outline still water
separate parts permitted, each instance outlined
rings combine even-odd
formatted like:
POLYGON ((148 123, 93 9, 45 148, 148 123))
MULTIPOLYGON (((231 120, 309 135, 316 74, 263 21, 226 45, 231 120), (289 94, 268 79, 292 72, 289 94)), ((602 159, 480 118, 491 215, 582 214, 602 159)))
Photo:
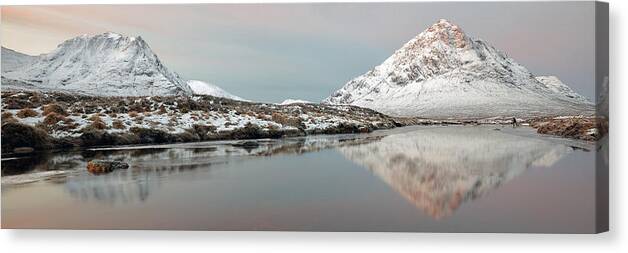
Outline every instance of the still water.
POLYGON ((248 148, 233 146, 233 142, 220 142, 96 149, 41 155, 16 159, 2 157, 2 228, 152 229, 221 230, 370 231, 483 232, 561 232, 578 233, 593 232, 595 223, 595 155, 592 144, 538 135, 531 129, 494 126, 447 126, 443 127, 406 127, 367 134, 322 136, 277 140, 259 140, 260 147, 248 148), (86 162, 93 159, 113 159, 128 162, 131 168, 102 175, 92 175, 85 170, 86 162))

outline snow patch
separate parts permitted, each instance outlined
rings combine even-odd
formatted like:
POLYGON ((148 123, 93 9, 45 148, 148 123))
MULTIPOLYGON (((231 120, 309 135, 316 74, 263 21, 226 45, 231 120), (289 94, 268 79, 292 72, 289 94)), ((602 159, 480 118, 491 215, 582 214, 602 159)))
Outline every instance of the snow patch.
POLYGON ((313 102, 305 100, 295 99, 287 99, 278 104, 281 105, 299 104, 314 104, 313 102))
POLYGON ((188 80, 187 84, 195 95, 209 95, 217 97, 229 98, 230 99, 244 101, 249 101, 234 95, 213 84, 197 80, 188 80))

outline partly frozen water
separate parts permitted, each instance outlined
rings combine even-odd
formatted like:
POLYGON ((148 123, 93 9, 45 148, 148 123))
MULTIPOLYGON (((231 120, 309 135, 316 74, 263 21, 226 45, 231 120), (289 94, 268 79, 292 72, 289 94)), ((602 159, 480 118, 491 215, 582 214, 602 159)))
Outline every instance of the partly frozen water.
POLYGON ((595 223, 595 154, 593 144, 537 135, 531 129, 494 126, 440 126, 436 127, 408 127, 357 135, 316 136, 279 140, 259 140, 260 147, 246 149, 231 145, 235 142, 218 142, 84 150, 17 158, 2 158, 2 228, 158 229, 223 230, 370 231, 495 232, 563 232, 578 233, 593 232, 595 223), (127 161, 132 167, 103 175, 91 175, 85 169, 86 162, 92 159, 113 159, 127 161))

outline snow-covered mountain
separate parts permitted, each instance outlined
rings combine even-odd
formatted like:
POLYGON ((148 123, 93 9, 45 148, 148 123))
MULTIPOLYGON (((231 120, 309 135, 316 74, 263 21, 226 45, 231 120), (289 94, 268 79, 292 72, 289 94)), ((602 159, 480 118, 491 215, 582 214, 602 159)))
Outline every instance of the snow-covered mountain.
POLYGON ((306 100, 296 99, 286 99, 280 103, 278 104, 281 105, 299 104, 313 104, 315 103, 306 100))
POLYGON ((524 67, 513 60, 484 41, 468 37, 460 27, 446 20, 442 19, 404 45, 380 65, 360 76, 350 81, 322 102, 332 104, 349 104, 374 109, 387 114, 397 116, 414 116, 434 118, 481 118, 499 116, 512 116, 525 117, 536 116, 593 114, 593 105, 585 98, 577 94, 557 79, 540 77, 540 81, 524 67))
POLYGON ((3 48, 2 74, 4 78, 29 84, 41 89, 54 90, 74 91, 101 96, 141 96, 164 95, 191 95, 192 91, 185 82, 175 73, 168 70, 141 37, 130 37, 108 32, 93 36, 83 35, 63 42, 52 52, 32 58, 23 55, 3 48), (8 56, 9 62, 4 59, 5 51, 8 56), (5 70, 5 60, 8 67, 5 70))
POLYGON ((37 56, 33 56, 27 55, 7 48, 1 47, 1 69, 2 73, 16 70, 37 60, 38 58, 37 56))
POLYGON ((590 103, 590 101, 585 97, 579 94, 574 91, 568 86, 561 81, 558 77, 554 76, 537 76, 536 79, 538 81, 549 89, 553 91, 558 94, 561 94, 571 100, 580 101, 584 103, 590 103))
POLYGON ((249 101, 242 98, 234 95, 213 84, 207 83, 202 81, 194 80, 190 80, 186 82, 194 94, 201 95, 209 95, 217 97, 229 98, 230 99, 244 101, 249 101))

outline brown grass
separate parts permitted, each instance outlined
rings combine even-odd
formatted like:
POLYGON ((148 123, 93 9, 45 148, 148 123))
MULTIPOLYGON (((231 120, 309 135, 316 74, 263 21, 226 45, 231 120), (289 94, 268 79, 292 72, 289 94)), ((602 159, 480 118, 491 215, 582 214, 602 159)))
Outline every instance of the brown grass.
POLYGON ((98 113, 94 113, 96 114, 91 114, 93 115, 89 116, 88 120, 93 121, 101 121, 103 120, 99 117, 102 116, 98 113))
POLYGON ((8 118, 12 118, 13 116, 14 115, 10 112, 6 111, 7 112, 2 112, 1 117, 2 120, 4 120, 8 118))
POLYGON ((11 152, 14 148, 23 147, 31 147, 37 149, 44 149, 50 147, 50 139, 47 133, 43 130, 30 126, 24 124, 14 123, 3 123, 1 131, 2 133, 1 137, 2 149, 3 152, 11 152))
POLYGON ((555 119, 541 120, 531 123, 532 127, 537 129, 537 132, 541 134, 547 134, 556 135, 564 137, 593 141, 598 139, 605 135, 606 131, 603 127, 603 120, 594 118, 568 118, 564 119, 555 119), (596 134, 590 135, 589 131, 597 128, 598 132, 596 134))
POLYGON ((28 108, 24 108, 26 109, 22 109, 15 115, 20 118, 35 117, 39 115, 35 110, 28 108))
POLYGON ((121 120, 120 120, 117 119, 112 122, 112 127, 115 129, 124 129, 126 128, 124 124, 121 120))
POLYGON ((1 120, 3 125, 9 123, 17 123, 18 121, 18 120, 14 118, 12 113, 8 112, 3 112, 1 116, 1 120))
MULTIPOLYGON (((72 123, 72 121, 68 122, 65 122, 67 127, 67 129, 76 129, 79 125, 75 123, 72 123)), ((72 119, 67 118, 70 120, 72 119)))
POLYGON ((38 93, 34 93, 30 96, 29 100, 30 102, 35 103, 41 103, 43 100, 42 96, 38 93))
POLYGON ((61 115, 66 116, 68 115, 65 109, 60 105, 52 103, 53 104, 48 104, 43 106, 43 115, 47 115, 51 113, 55 113, 61 115))
POLYGON ((277 112, 273 112, 271 117, 273 121, 279 123, 283 125, 298 127, 299 127, 301 123, 301 119, 297 117, 292 117, 288 115, 286 115, 282 113, 277 112))
POLYGON ((98 130, 106 129, 107 127, 105 123, 104 123, 99 115, 100 114, 93 114, 89 119, 93 122, 89 125, 94 129, 100 129, 98 130))
POLYGON ((162 105, 162 107, 161 105, 157 113, 158 114, 162 115, 167 113, 167 111, 165 107, 165 106, 162 105))
POLYGON ((128 113, 129 117, 130 117, 134 118, 139 116, 139 113, 136 111, 131 111, 128 113))
POLYGON ((65 116, 54 112, 51 112, 47 114, 43 121, 44 125, 51 126, 56 124, 61 121, 66 121, 67 119, 65 116))

